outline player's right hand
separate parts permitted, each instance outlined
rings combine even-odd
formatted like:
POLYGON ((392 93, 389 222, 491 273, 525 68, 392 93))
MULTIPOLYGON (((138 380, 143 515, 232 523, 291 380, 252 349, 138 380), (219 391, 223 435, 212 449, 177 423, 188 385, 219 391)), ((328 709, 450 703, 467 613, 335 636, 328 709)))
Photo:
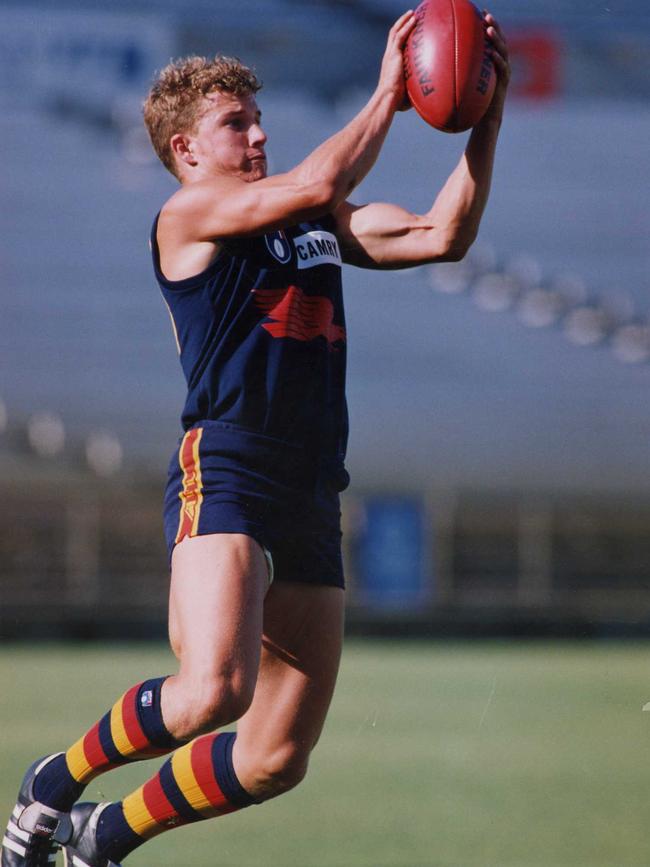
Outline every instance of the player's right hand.
POLYGON ((417 23, 414 11, 410 10, 399 17, 389 31, 386 48, 382 61, 378 88, 387 90, 393 96, 395 110, 405 109, 410 106, 406 92, 403 67, 403 49, 407 39, 417 23))

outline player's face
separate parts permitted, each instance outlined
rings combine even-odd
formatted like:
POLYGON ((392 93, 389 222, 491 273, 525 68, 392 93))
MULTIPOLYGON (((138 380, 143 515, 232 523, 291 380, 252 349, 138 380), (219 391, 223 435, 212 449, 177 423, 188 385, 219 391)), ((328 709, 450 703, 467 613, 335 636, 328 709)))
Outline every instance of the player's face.
POLYGON ((264 178, 268 172, 264 148, 267 138, 260 125, 261 113, 252 95, 239 97, 228 93, 214 92, 205 98, 210 104, 199 122, 193 143, 194 151, 206 174, 220 174, 235 175, 249 182, 264 178))

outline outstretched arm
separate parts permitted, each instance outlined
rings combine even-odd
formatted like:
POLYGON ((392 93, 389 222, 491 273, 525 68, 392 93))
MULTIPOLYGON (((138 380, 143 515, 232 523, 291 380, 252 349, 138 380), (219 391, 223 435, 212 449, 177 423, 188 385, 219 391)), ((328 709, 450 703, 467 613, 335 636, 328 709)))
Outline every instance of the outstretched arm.
POLYGON ((317 216, 332 210, 361 182, 376 160, 395 113, 403 105, 405 94, 402 67, 402 49, 415 23, 414 13, 410 11, 401 16, 390 30, 376 90, 364 108, 340 131, 324 142, 291 171, 265 178, 249 183, 236 176, 223 175, 205 178, 185 185, 166 204, 161 217, 161 226, 171 219, 175 231, 185 232, 185 242, 200 242, 235 236, 253 235, 317 216))
POLYGON ((492 102, 486 114, 473 130, 461 160, 446 182, 427 214, 416 215, 396 205, 376 203, 358 207, 345 201, 336 209, 337 230, 344 260, 360 267, 385 269, 410 267, 427 263, 462 259, 475 239, 490 190, 495 152, 510 75, 506 43, 498 24, 491 14, 486 14, 487 34, 493 45, 492 53, 498 78, 492 102))

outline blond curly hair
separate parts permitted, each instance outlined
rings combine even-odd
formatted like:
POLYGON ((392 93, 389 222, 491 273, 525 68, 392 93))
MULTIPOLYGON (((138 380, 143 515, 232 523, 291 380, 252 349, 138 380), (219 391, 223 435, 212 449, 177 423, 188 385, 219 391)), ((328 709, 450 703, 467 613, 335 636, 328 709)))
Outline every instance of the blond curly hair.
POLYGON ((173 61, 162 70, 151 88, 143 106, 144 121, 155 151, 166 168, 180 180, 170 144, 171 137, 177 133, 193 133, 203 113, 203 98, 211 92, 220 91, 238 96, 247 96, 256 93, 263 86, 253 71, 236 58, 218 55, 213 58, 192 56, 173 61))

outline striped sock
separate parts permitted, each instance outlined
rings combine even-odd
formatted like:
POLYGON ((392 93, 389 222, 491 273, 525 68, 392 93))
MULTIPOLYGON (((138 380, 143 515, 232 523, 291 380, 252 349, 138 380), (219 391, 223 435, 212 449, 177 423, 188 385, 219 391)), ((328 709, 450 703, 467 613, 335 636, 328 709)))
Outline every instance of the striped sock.
POLYGON ((97 841, 101 856, 117 863, 144 842, 171 828, 229 813, 248 806, 256 801, 239 784, 232 762, 232 752, 236 735, 232 733, 202 735, 179 749, 164 764, 155 776, 120 802, 110 804, 102 811, 97 828, 97 841))
POLYGON ((35 779, 34 794, 37 800, 57 810, 69 810, 90 781, 102 773, 129 762, 165 755, 180 744, 168 732, 163 722, 161 708, 161 689, 166 677, 147 680, 134 686, 124 694, 108 713, 103 716, 90 730, 64 753, 47 764, 35 779))

